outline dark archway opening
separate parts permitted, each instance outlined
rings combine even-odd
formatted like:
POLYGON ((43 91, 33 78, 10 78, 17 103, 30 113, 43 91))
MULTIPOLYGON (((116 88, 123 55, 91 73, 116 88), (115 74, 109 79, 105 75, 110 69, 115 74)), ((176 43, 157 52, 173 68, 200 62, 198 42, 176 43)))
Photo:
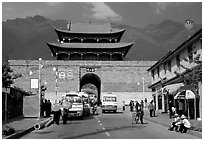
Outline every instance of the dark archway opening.
MULTIPOLYGON (((81 77, 80 82, 80 92, 83 87, 84 89, 83 85, 84 86, 88 84, 91 84, 95 86, 97 89, 97 96, 98 106, 100 103, 101 87, 101 80, 99 76, 93 73, 87 73, 81 77)), ((96 90, 94 89, 92 90, 94 91, 96 90)), ((90 88, 92 89, 90 86, 89 90, 90 88)))

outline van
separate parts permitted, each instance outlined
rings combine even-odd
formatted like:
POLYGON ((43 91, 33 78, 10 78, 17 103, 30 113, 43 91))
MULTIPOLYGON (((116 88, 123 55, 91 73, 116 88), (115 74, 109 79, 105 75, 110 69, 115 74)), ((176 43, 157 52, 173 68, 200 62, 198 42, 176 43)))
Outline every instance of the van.
POLYGON ((116 95, 112 94, 104 94, 102 97, 102 113, 104 113, 106 111, 112 111, 116 113, 117 109, 117 99, 116 95))
POLYGON ((83 112, 84 108, 83 99, 81 95, 82 94, 77 93, 76 91, 76 93, 70 92, 72 93, 67 93, 65 96, 65 100, 66 98, 68 102, 71 103, 72 106, 71 107, 68 111, 68 117, 78 117, 83 118, 83 112))

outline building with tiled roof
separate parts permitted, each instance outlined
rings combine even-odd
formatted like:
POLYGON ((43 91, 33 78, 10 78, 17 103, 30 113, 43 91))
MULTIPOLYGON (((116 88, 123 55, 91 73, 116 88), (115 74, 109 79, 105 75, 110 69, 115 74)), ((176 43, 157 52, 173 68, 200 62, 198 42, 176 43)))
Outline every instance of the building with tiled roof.
POLYGON ((73 23, 69 22, 66 28, 55 28, 55 30, 58 36, 58 42, 56 43, 47 43, 50 49, 53 56, 58 60, 89 60, 112 61, 122 61, 127 54, 133 43, 130 43, 120 42, 122 36, 125 31, 125 29, 112 28, 110 23, 95 23, 91 22, 83 23, 73 23))
POLYGON ((192 119, 196 119, 201 117, 202 113, 201 102, 202 104, 202 96, 201 89, 202 83, 201 79, 202 71, 202 67, 200 63, 196 63, 195 60, 202 61, 202 29, 201 29, 190 37, 175 49, 171 51, 153 65, 146 71, 149 71, 151 75, 151 85, 148 86, 152 91, 152 95, 156 106, 156 110, 162 112, 166 112, 170 109, 169 104, 171 101, 176 108, 178 113, 178 102, 181 101, 184 105, 184 112, 188 118, 192 119), (193 75, 197 80, 197 82, 192 83, 189 79, 190 75, 192 80, 193 75), (197 86, 195 87, 192 86, 197 86))

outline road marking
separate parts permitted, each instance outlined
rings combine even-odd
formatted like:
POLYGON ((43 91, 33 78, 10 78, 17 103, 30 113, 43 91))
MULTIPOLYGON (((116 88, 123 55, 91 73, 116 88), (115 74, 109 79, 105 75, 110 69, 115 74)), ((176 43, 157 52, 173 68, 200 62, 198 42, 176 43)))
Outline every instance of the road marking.
POLYGON ((107 136, 111 136, 110 135, 107 131, 106 134, 107 136))
MULTIPOLYGON (((99 117, 96 117, 98 121, 99 122, 101 127, 102 127, 103 130, 106 130, 100 122, 101 121, 97 118, 99 117)), ((109 136, 111 135, 107 132, 104 133, 108 136, 109 136)))

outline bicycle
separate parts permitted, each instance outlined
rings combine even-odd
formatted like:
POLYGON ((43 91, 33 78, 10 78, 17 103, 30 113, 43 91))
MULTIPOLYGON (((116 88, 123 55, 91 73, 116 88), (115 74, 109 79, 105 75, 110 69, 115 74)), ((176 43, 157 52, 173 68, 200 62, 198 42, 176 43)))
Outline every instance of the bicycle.
POLYGON ((138 124, 139 120, 139 113, 135 112, 133 113, 132 114, 132 124, 138 124))

